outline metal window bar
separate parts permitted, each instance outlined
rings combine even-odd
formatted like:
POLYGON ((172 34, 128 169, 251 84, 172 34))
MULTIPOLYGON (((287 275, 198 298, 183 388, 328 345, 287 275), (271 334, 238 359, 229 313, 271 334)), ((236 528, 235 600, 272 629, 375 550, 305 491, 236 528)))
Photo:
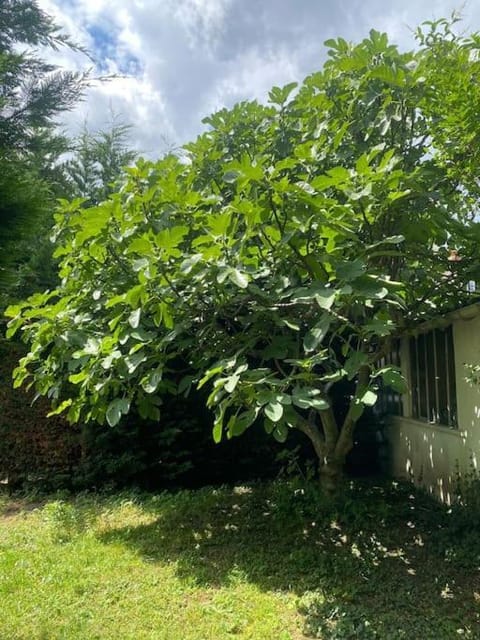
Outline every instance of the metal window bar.
POLYGON ((448 326, 446 330, 435 329, 420 336, 410 338, 410 365, 413 369, 411 377, 414 384, 412 390, 415 400, 412 404, 411 410, 413 418, 422 418, 431 423, 444 424, 453 428, 457 428, 454 349, 452 327, 448 326), (440 394, 440 375, 445 376, 445 389, 440 394), (439 409, 444 400, 443 392, 446 394, 446 415, 439 409), (445 359, 440 372, 440 364, 441 360, 439 349, 444 350, 445 359), (420 375, 422 367, 424 375, 420 375))
MULTIPOLYGON (((379 380, 379 398, 378 409, 384 414, 403 415, 403 409, 401 397, 401 394, 384 384, 382 380, 379 380)), ((395 342, 390 352, 386 354, 377 362, 377 366, 380 368, 390 365, 400 366, 400 360, 398 346, 399 342, 395 342)))
POLYGON ((451 423, 451 409, 450 386, 450 364, 449 359, 448 336, 448 331, 452 329, 449 327, 444 333, 445 355, 446 368, 447 386, 447 419, 449 427, 451 423))
POLYGON ((447 334, 448 350, 448 368, 450 372, 449 384, 450 390, 450 426, 454 428, 458 427, 457 418, 456 386, 455 375, 455 365, 454 352, 453 331, 451 325, 447 334))
POLYGON ((430 403, 428 379, 429 377, 428 355, 426 334, 424 334, 423 339, 424 363, 425 370, 424 383, 424 387, 425 387, 424 391, 426 403, 426 414, 427 422, 431 421, 430 420, 430 403))
POLYGON ((420 409, 421 405, 420 392, 420 384, 419 359, 418 340, 418 336, 415 336, 414 341, 415 339, 415 348, 416 370, 416 386, 417 404, 416 417, 419 418, 421 410, 420 409))
POLYGON ((433 330, 433 341, 432 339, 433 346, 434 368, 435 372, 434 380, 435 386, 435 397, 434 418, 434 422, 439 423, 440 421, 440 411, 439 388, 439 379, 438 362, 437 351, 436 336, 437 330, 433 330))

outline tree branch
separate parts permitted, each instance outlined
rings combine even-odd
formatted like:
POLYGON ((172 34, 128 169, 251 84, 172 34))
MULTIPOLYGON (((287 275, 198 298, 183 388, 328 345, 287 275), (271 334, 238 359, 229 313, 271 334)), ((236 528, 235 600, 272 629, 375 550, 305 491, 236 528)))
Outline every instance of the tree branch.
POLYGON ((296 426, 296 427, 306 435, 311 441, 313 445, 315 451, 319 460, 323 460, 326 454, 326 450, 325 441, 320 432, 316 424, 300 416, 296 426))
POLYGON ((344 456, 353 448, 353 432, 358 419, 355 415, 356 401, 361 396, 368 386, 370 378, 370 368, 367 364, 360 368, 355 393, 350 403, 349 409, 343 423, 340 434, 335 447, 335 453, 340 456, 344 456))

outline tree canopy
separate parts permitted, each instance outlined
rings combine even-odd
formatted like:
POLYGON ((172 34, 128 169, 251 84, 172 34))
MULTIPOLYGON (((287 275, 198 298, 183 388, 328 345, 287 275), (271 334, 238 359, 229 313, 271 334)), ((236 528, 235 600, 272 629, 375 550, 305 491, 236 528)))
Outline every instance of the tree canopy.
MULTIPOLYGON (((33 0, 4 0, 0 7, 0 282, 4 291, 13 291, 22 278, 18 270, 30 261, 32 235, 37 240, 33 251, 42 263, 48 249, 40 239, 41 250, 36 252, 38 238, 48 235, 48 228, 52 223, 51 214, 55 196, 59 194, 57 163, 60 155, 67 149, 68 143, 57 127, 56 117, 78 103, 88 83, 87 74, 67 71, 49 63, 39 54, 39 47, 80 49, 33 0)), ((50 269, 38 269, 28 290, 35 290, 34 282, 42 288, 52 281, 50 269)))
POLYGON ((299 429, 311 439, 326 479, 335 480, 352 445, 354 427, 364 408, 375 404, 381 384, 404 392, 405 382, 398 367, 379 364, 397 339, 419 321, 467 300, 465 282, 478 277, 478 188, 476 152, 478 100, 480 36, 456 37, 448 20, 421 27, 416 51, 401 52, 376 30, 357 45, 340 39, 327 41, 328 59, 322 70, 297 83, 271 89, 268 106, 246 101, 206 118, 207 131, 186 148, 187 160, 169 156, 156 163, 142 161, 129 170, 122 188, 101 205, 84 210, 81 200, 65 202, 55 232, 61 279, 59 287, 8 309, 11 336, 19 330, 31 349, 16 371, 15 385, 28 380, 72 420, 94 420, 114 425, 135 405, 143 417, 159 418, 163 393, 187 393, 191 385, 209 386, 208 404, 214 413, 213 438, 232 437, 259 423, 277 439, 284 442, 290 429, 299 429), (332 409, 331 388, 347 379, 353 386, 347 415, 339 424, 332 409), (454 248, 463 259, 453 265, 447 259, 454 248))
POLYGON ((85 124, 81 133, 72 143, 72 155, 62 166, 66 191, 73 197, 83 198, 85 206, 97 204, 107 198, 115 189, 115 185, 124 173, 125 167, 130 166, 139 154, 129 146, 129 136, 132 126, 123 122, 116 113, 112 113, 110 122, 106 128, 93 132, 85 124))
POLYGON ((34 0, 5 0, 0 7, 0 84, 2 88, 0 103, 0 150, 11 149, 28 154, 34 152, 39 144, 43 146, 45 130, 51 128, 54 117, 76 105, 83 92, 86 75, 64 70, 47 62, 38 55, 37 47, 44 46, 56 49, 63 46, 76 50, 81 50, 67 35, 63 34, 52 18, 43 12, 34 0))

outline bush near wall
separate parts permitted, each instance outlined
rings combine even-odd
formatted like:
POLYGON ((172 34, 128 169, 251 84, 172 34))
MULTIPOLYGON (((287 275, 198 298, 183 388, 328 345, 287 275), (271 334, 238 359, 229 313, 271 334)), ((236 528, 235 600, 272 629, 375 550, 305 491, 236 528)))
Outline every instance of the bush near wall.
POLYGON ((47 483, 53 488, 58 488, 68 483, 74 468, 78 465, 81 455, 81 429, 67 424, 63 418, 58 416, 50 418, 46 417, 49 410, 49 403, 42 397, 32 404, 34 393, 12 388, 11 374, 23 352, 20 345, 0 341, 0 480, 15 488, 26 484, 47 483))
MULTIPOLYGON (((157 423, 145 421, 133 414, 113 428, 103 425, 70 425, 60 416, 46 417, 50 409, 48 401, 41 397, 32 404, 34 393, 12 388, 11 373, 22 354, 22 345, 0 340, 0 482, 7 482, 10 488, 37 488, 41 490, 118 488, 136 486, 150 490, 172 487, 197 487, 209 484, 231 483, 276 476, 285 467, 298 472, 312 456, 308 442, 297 432, 289 434, 287 449, 267 436, 261 425, 252 427, 241 437, 215 444, 211 433, 212 417, 205 407, 205 400, 198 391, 186 397, 167 396, 161 408, 161 420, 157 423)), ((349 460, 349 468, 356 476, 378 472, 378 450, 373 440, 378 427, 370 416, 358 427, 357 434, 360 442, 349 460)), ((339 413, 345 409, 343 397, 338 397, 335 402, 339 413)))
POLYGON ((204 399, 193 393, 187 398, 167 397, 162 407, 160 423, 155 423, 142 420, 134 415, 113 428, 103 425, 70 425, 60 416, 46 417, 50 409, 48 402, 42 397, 33 402, 34 393, 12 388, 11 374, 23 352, 22 345, 0 340, 0 480, 12 488, 37 488, 42 490, 102 488, 106 485, 117 488, 131 486, 153 489, 175 486, 195 486, 247 480, 253 478, 274 476, 282 465, 275 459, 281 447, 267 438, 262 429, 252 430, 245 438, 214 444, 211 433, 212 418, 205 406, 204 399))

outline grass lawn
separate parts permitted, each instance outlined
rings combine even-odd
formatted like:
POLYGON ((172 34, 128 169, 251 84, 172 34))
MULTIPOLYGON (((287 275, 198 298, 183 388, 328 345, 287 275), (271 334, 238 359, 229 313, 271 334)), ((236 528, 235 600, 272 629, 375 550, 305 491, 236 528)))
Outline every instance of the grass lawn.
POLYGON ((138 494, 55 496, 40 501, 0 496, 0 640, 219 640, 223 639, 294 640, 312 636, 327 640, 480 638, 480 534, 472 518, 444 508, 403 485, 354 486, 336 503, 320 498, 316 487, 279 482, 234 488, 206 489, 159 495, 138 494))

